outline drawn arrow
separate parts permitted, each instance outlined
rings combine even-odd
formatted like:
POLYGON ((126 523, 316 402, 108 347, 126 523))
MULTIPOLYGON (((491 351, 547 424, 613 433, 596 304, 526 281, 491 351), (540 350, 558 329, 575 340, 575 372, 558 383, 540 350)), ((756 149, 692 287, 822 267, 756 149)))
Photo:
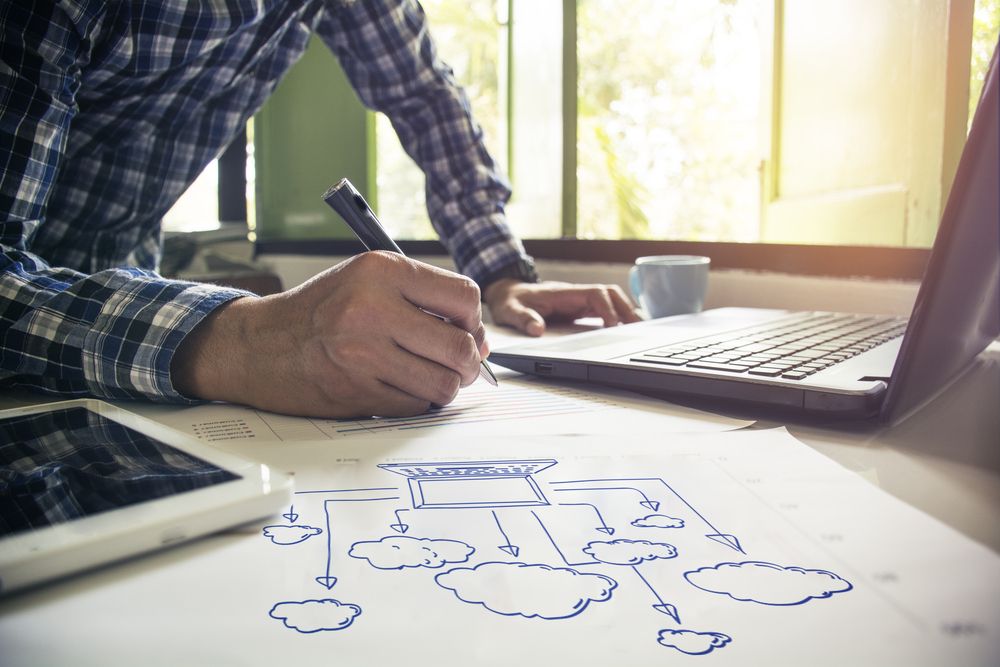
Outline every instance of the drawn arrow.
MULTIPOLYGON (((706 534, 705 537, 739 552, 745 555, 746 554, 738 538, 734 535, 720 531, 679 493, 662 478, 622 478, 618 479, 592 479, 551 482, 549 484, 570 484, 616 482, 655 482, 661 484, 672 494, 686 506, 712 531, 706 534)), ((657 508, 653 508, 655 512, 657 508)))
POLYGON ((281 515, 290 522, 288 523, 294 523, 298 520, 299 516, 298 514, 294 512, 294 506, 291 506, 288 513, 281 515))
POLYGON ((327 550, 326 557, 325 574, 314 579, 328 590, 330 590, 338 582, 336 577, 331 576, 330 571, 332 555, 332 541, 330 527, 330 517, 328 505, 328 501, 324 500, 323 504, 326 526, 326 540, 327 550))
MULTIPOLYGON (((315 581, 329 590, 336 584, 337 578, 330 573, 333 547, 330 526, 330 519, 329 504, 336 502, 365 502, 399 500, 399 495, 373 498, 345 498, 327 499, 323 501, 326 529, 326 561, 324 575, 315 577, 315 581)), ((362 492, 367 492, 388 490, 395 491, 399 489, 391 488, 374 488, 304 491, 294 492, 298 494, 328 494, 362 492)))
POLYGON ((396 523, 390 524, 390 527, 397 532, 405 534, 409 528, 408 524, 404 523, 400 516, 400 513, 410 511, 402 508, 394 510, 394 514, 396 518, 396 523))
POLYGON ((506 543, 498 546, 498 548, 503 551, 516 558, 519 554, 519 546, 513 545, 504 530, 495 511, 490 510, 492 514, 500 533, 506 543))
MULTIPOLYGON (((642 498, 640 505, 653 511, 658 511, 660 504, 658 501, 652 500, 640 489, 633 487, 621 486, 623 487, 594 487, 567 489, 553 489, 556 491, 596 491, 619 490, 624 490, 633 491, 639 494, 642 498)), ((614 481, 612 480, 591 480, 594 481, 614 481)), ((579 480, 582 481, 589 481, 587 480, 579 480)), ((557 483, 564 483, 562 482, 554 482, 557 483)))
POLYGON ((560 503, 560 505, 571 506, 588 506, 594 509, 594 510, 601 525, 595 529, 610 536, 614 534, 615 530, 614 528, 608 526, 596 505, 589 503, 560 503))
POLYGON ((657 601, 657 604, 652 605, 653 609, 659 612, 670 616, 676 623, 680 624, 680 618, 676 607, 672 604, 665 602, 660 595, 638 570, 634 564, 631 568, 647 586, 653 594, 657 601))
POLYGON ((595 560, 585 561, 577 563, 571 562, 559 546, 551 533, 537 513, 532 510, 531 513, 535 518, 544 533, 560 557, 567 566, 571 567, 583 565, 593 565, 600 564, 600 562, 595 560))

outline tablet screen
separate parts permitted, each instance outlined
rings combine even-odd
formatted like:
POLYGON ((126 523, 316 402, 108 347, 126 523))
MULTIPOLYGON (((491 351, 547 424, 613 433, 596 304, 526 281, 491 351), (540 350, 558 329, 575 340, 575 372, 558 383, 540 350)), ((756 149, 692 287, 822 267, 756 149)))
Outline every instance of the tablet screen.
POLYGON ((0 420, 0 537, 70 521, 115 509, 239 479, 237 475, 84 408, 70 408, 0 420))

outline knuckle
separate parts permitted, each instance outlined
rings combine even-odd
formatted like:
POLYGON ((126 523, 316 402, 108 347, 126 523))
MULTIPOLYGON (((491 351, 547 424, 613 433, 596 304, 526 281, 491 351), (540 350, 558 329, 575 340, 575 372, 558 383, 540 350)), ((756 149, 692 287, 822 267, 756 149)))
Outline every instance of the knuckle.
POLYGON ((447 351, 447 355, 450 362, 448 365, 457 370, 474 364, 478 362, 478 349, 475 338, 472 334, 463 330, 456 329, 452 334, 448 343, 449 347, 447 351))
POLYGON ((464 304, 478 304, 481 299, 481 293, 478 284, 470 278, 466 276, 458 276, 456 279, 456 296, 464 304))
POLYGON ((367 273, 382 274, 391 270, 400 263, 400 258, 394 253, 383 251, 368 251, 355 256, 351 261, 360 271, 367 273))
POLYGON ((362 323, 366 322, 370 319, 373 310, 370 303, 363 294, 352 294, 347 296, 339 306, 335 315, 337 320, 341 322, 354 323, 362 323))
POLYGON ((430 397, 432 402, 439 405, 445 405, 451 403, 456 397, 461 386, 461 375, 452 371, 445 371, 438 380, 434 383, 433 390, 434 396, 430 397))

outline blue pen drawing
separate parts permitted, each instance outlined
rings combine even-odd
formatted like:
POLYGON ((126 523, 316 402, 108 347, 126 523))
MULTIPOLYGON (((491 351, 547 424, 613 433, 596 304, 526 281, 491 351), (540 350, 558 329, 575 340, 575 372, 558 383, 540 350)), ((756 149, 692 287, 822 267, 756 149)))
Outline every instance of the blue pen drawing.
MULTIPOLYGON (((347 503, 372 502, 394 500, 398 500, 400 496, 386 496, 388 497, 365 498, 345 498, 325 499, 323 502, 323 509, 325 517, 326 537, 326 557, 324 574, 315 577, 314 580, 329 591, 337 582, 337 578, 331 574, 331 569, 333 548, 332 535, 330 528, 330 512, 329 507, 330 503, 335 503, 342 502, 347 503)), ((354 491, 380 491, 384 489, 355 489, 354 491)))
POLYGON ((302 542, 315 535, 322 533, 322 529, 310 526, 300 525, 273 525, 269 526, 265 526, 262 530, 263 535, 271 540, 272 543, 284 546, 297 544, 302 542))
POLYGON ((424 462, 401 464, 379 464, 380 468, 407 478, 414 509, 447 509, 536 506, 549 504, 533 475, 556 464, 554 459, 532 460, 441 462, 424 462))
POLYGON ((405 534, 409 528, 409 525, 404 522, 401 516, 401 513, 410 511, 409 510, 400 508, 393 511, 396 521, 396 522, 390 524, 390 528, 401 534, 405 534))
MULTIPOLYGON (((666 481, 662 478, 647 477, 649 478, 625 478, 569 480, 549 482, 551 484, 587 484, 594 483, 619 482, 648 483, 659 484, 664 487, 702 521, 711 531, 705 537, 744 554, 746 553, 737 537, 729 533, 724 533, 717 528, 666 481)), ((655 513, 659 508, 657 503, 657 507, 650 507, 655 513)))
POLYGON ((332 599, 321 600, 287 601, 276 603, 269 612, 270 617, 282 621, 285 627, 303 634, 310 634, 325 631, 336 631, 348 628, 361 613, 362 609, 358 605, 345 603, 332 599))
POLYGON ((632 566, 633 571, 652 593, 657 602, 651 606, 653 609, 659 612, 670 616, 676 623, 680 624, 680 617, 676 606, 665 601, 660 594, 648 580, 642 574, 637 567, 632 566))
POLYGON ((519 555, 520 547, 512 544, 500 521, 496 511, 491 511, 493 517, 499 531, 505 543, 497 546, 499 549, 515 558, 519 555))
POLYGON ((640 528, 653 528, 674 529, 684 527, 685 523, 683 519, 668 516, 660 514, 652 514, 636 519, 630 523, 632 526, 640 528))
POLYGON ((635 566, 644 562, 660 559, 671 559, 676 557, 678 552, 674 546, 663 543, 655 543, 643 540, 637 540, 618 539, 611 541, 592 541, 582 551, 593 557, 596 561, 612 565, 631 566, 635 573, 652 592, 657 602, 652 605, 653 609, 669 616, 680 624, 679 614, 675 605, 665 601, 657 591, 635 566))
POLYGON ((587 565, 595 565, 600 563, 595 560, 575 562, 571 562, 567 557, 565 553, 542 520, 540 516, 532 509, 531 513, 538 523, 544 533, 562 560, 567 566, 572 567, 587 565))
POLYGON ((690 584, 705 591, 728 596, 732 599, 772 606, 789 606, 803 604, 813 599, 825 599, 835 594, 850 591, 853 585, 830 571, 797 567, 786 567, 771 563, 756 561, 737 563, 724 563, 687 572, 683 576, 690 584))
POLYGON ((372 567, 383 570, 400 570, 406 568, 439 568, 446 564, 467 562, 469 557, 475 552, 474 548, 461 541, 437 539, 425 539, 394 535, 385 537, 377 541, 362 541, 354 543, 347 554, 354 558, 367 560, 372 567))
MULTIPOLYGON (((408 585, 427 586, 426 576, 469 609, 476 605, 498 616, 560 621, 582 615, 592 604, 610 601, 615 590, 627 581, 635 590, 648 589, 652 609, 672 619, 674 628, 658 630, 657 644, 688 656, 707 655, 734 643, 730 634, 682 629, 678 604, 704 592, 713 593, 723 605, 735 605, 724 598, 773 606, 792 606, 850 591, 853 585, 832 572, 758 561, 724 562, 685 571, 684 565, 654 564, 681 558, 678 547, 655 539, 631 539, 635 534, 695 527, 698 533, 676 533, 678 539, 705 537, 715 543, 746 555, 739 538, 721 530, 662 477, 577 479, 547 482, 539 474, 557 465, 556 459, 528 459, 385 463, 377 468, 406 479, 410 505, 401 486, 297 491, 297 501, 316 511, 321 498, 325 523, 301 521, 294 505, 283 516, 287 524, 265 526, 262 534, 276 545, 295 545, 325 532, 325 566, 315 581, 330 591, 336 583, 334 555, 365 561, 375 570, 412 572, 408 585), (392 503, 372 506, 363 520, 344 521, 342 530, 333 509, 356 514, 360 503, 392 503), (365 525, 391 534, 367 538, 356 534, 365 525), (673 596, 679 576, 699 592, 684 586, 682 601, 673 596), (628 567, 636 575, 608 576, 605 572, 628 567), (436 512, 414 514, 426 510, 462 510, 451 514, 436 512), (545 494, 570 501, 551 504, 545 494), (528 561, 525 554, 541 550, 528 561), (417 531, 410 523, 418 516, 417 531)), ((278 602, 268 615, 301 634, 347 629, 361 613, 361 606, 327 598, 278 602)), ((289 552, 316 556, 320 540, 313 540, 313 547, 289 552)), ((683 543, 684 557, 691 559, 699 551, 683 543)), ((353 567, 348 570, 356 575, 367 568, 353 567)), ((619 596, 634 601, 643 597, 619 596)))
POLYGON ((294 495, 310 495, 333 494, 341 494, 367 492, 391 492, 398 493, 399 489, 395 487, 369 487, 367 488, 339 489, 307 490, 295 491, 294 495))
POLYGON ((582 551, 600 562, 615 565, 636 565, 646 561, 658 559, 669 559, 677 557, 677 550, 673 545, 662 543, 655 543, 643 540, 616 539, 611 541, 591 541, 582 551))
POLYGON ((638 503, 643 507, 649 509, 655 512, 659 509, 660 502, 650 499, 645 492, 638 488, 630 486, 618 486, 616 487, 590 487, 555 489, 555 491, 566 492, 577 491, 631 491, 636 493, 643 499, 638 503))
POLYGON ((610 536, 614 534, 615 530, 607 524, 597 506, 590 503, 560 503, 559 506, 587 506, 592 507, 600 524, 601 525, 595 527, 595 530, 602 532, 610 536))
POLYGON ((689 630, 679 630, 665 629, 658 632, 658 643, 666 647, 673 648, 687 655, 706 655, 717 649, 721 649, 733 640, 726 634, 715 632, 697 632, 689 630))
POLYGON ((557 568, 542 564, 498 562, 485 562, 470 568, 455 568, 435 576, 435 582, 444 589, 452 591, 460 601, 479 605, 498 615, 553 620, 571 618, 584 612, 591 602, 603 602, 611 599, 613 590, 618 586, 616 581, 604 575, 584 573, 568 568, 557 568))

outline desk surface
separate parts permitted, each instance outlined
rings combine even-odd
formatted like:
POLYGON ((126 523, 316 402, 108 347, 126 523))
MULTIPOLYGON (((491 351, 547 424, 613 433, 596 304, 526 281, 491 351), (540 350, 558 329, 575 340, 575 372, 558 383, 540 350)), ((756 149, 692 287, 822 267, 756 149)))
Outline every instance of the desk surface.
MULTIPOLYGON (((979 358, 973 367, 935 400, 902 424, 887 428, 869 424, 787 424, 789 431, 799 440, 896 497, 998 553, 1000 549, 1000 523, 996 519, 1000 505, 1000 361, 1000 345, 995 344, 979 358)), ((205 590, 190 598, 190 604, 200 604, 199 598, 222 599, 241 582, 231 579, 232 568, 244 552, 245 536, 235 533, 208 538, 188 546, 105 569, 0 603, 0 631, 5 619, 17 621, 22 615, 67 618, 66 628, 39 633, 39 638, 60 636, 71 645, 92 648, 101 644, 88 634, 88 622, 75 629, 68 619, 92 613, 94 603, 120 604, 126 591, 163 592, 184 584, 186 568, 194 561, 207 573, 205 590)), ((114 641, 113 632, 130 635, 134 644, 151 634, 150 628, 167 628, 188 603, 161 608, 145 598, 135 619, 116 609, 118 624, 102 641, 114 641)), ((193 657, 168 639, 157 639, 167 645, 157 647, 159 664, 173 664, 193 657)), ((31 396, 8 394, 0 399, 0 408, 36 400, 31 396)), ((211 656, 217 665, 234 659, 221 648, 211 656)), ((254 609, 268 609, 273 599, 253 599, 254 609)), ((524 619, 510 619, 523 630, 533 625, 524 619)), ((776 424, 762 420, 749 429, 764 429, 776 424)), ((397 585, 409 585, 403 573, 397 573, 397 585)), ((491 339, 495 347, 502 343, 502 334, 491 339)), ((39 644, 36 650, 46 656, 46 646, 39 644)), ((396 620, 405 624, 409 611, 396 620)), ((374 636, 369 641, 387 641, 385 637, 374 636)), ((484 646, 495 640, 483 637, 484 646)), ((210 654, 197 654, 204 661, 210 654)), ((114 655, 124 655, 119 647, 114 655)))

